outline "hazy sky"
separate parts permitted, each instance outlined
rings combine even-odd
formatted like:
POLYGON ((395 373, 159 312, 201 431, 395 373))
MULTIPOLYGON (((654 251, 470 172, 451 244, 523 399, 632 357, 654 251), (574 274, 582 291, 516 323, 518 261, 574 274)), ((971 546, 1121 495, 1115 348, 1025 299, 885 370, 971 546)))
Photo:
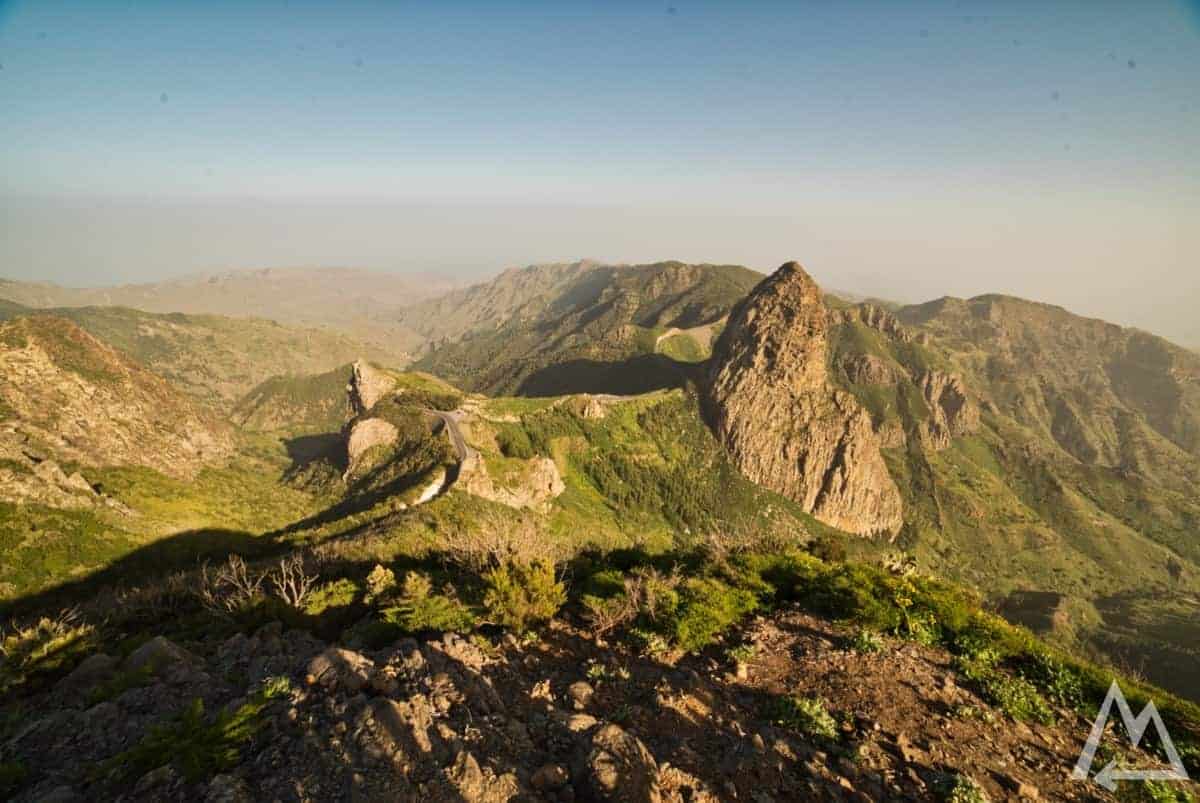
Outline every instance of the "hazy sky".
POLYGON ((486 273, 517 264, 564 259, 729 261, 766 269, 796 257, 828 286, 908 300, 996 291, 1031 297, 1200 343, 1200 2, 741 2, 400 2, 0 0, 0 275, 81 284, 139 281, 216 268, 298 265, 338 265, 486 273))

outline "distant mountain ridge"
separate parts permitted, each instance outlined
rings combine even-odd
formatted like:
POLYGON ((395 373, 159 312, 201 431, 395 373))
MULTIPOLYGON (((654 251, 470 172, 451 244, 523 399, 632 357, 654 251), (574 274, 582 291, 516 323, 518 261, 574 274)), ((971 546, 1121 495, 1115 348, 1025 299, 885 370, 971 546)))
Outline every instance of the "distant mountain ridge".
POLYGON ((261 268, 191 275, 162 281, 106 287, 70 288, 47 282, 23 282, 0 278, 0 297, 33 308, 100 306, 128 307, 148 312, 202 314, 271 319, 290 324, 331 326, 364 339, 376 347, 397 350, 415 349, 421 340, 395 323, 397 309, 453 289, 458 283, 439 276, 391 273, 353 268, 261 268))

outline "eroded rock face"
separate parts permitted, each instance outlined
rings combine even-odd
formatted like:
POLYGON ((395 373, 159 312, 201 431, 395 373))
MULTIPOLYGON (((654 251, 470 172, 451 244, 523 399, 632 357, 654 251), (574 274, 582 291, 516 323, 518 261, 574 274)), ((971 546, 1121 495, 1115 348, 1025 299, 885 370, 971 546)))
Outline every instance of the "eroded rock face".
POLYGON ((366 413, 382 398, 396 388, 397 382, 395 378, 386 373, 374 368, 367 362, 360 359, 353 364, 353 371, 350 383, 347 389, 349 394, 351 404, 355 412, 360 415, 366 413))
POLYGON ((348 463, 347 477, 356 473, 363 467, 359 464, 366 453, 374 447, 390 445, 396 442, 399 434, 398 429, 388 421, 378 418, 367 418, 355 422, 351 428, 346 442, 348 463))
POLYGON ((917 376, 916 381, 930 410, 931 417, 922 427, 922 437, 933 449, 942 449, 949 446, 951 439, 976 432, 980 424, 980 411, 978 406, 968 394, 961 377, 931 370, 917 376))
POLYGON ((473 451, 461 465, 456 485, 460 490, 515 508, 539 508, 565 491, 565 484, 553 460, 547 457, 535 457, 526 461, 525 470, 519 477, 510 477, 503 485, 491 476, 481 456, 473 451))
POLYGON ((893 365, 878 357, 868 354, 860 354, 844 360, 841 366, 845 373, 847 378, 851 383, 865 385, 893 385, 901 379, 900 374, 893 365))
POLYGON ((902 524, 902 498, 884 463, 870 417, 852 396, 831 386, 826 371, 828 319, 819 288, 798 263, 787 263, 757 287, 731 314, 729 323, 716 344, 707 385, 707 411, 714 431, 742 472, 754 481, 793 499, 823 522, 859 534, 897 533, 902 524))

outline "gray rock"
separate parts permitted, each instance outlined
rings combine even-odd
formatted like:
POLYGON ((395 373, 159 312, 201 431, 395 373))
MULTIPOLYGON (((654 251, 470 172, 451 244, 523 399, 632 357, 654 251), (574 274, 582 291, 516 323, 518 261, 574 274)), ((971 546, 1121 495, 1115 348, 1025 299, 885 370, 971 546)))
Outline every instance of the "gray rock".
POLYGON ((585 800, 602 801, 621 801, 625 803, 659 803, 663 800, 657 779, 658 768, 653 756, 641 741, 615 724, 608 724, 599 729, 592 737, 589 748, 578 763, 576 771, 576 786, 585 800))
POLYGON ((236 776, 228 774, 218 774, 209 783, 204 803, 251 803, 253 798, 245 781, 236 776))
POLYGON ((374 669, 374 664, 370 659, 358 653, 332 646, 312 659, 307 668, 306 679, 310 686, 316 684, 325 687, 339 687, 353 693, 365 687, 369 682, 374 669))
POLYGON ((199 659, 191 653, 162 636, 156 636, 139 647, 125 659, 122 665, 123 670, 131 672, 146 670, 153 673, 157 673, 167 667, 182 663, 196 664, 199 659))

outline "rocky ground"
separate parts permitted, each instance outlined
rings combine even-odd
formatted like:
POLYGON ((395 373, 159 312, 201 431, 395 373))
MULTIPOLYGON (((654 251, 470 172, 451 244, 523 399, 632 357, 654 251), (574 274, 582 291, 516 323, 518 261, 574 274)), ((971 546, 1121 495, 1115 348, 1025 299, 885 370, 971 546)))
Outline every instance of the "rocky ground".
POLYGON ((970 777, 991 800, 1043 799, 1070 800, 1111 799, 1101 787, 1068 778, 1091 724, 1064 710, 1055 726, 1016 724, 960 684, 945 652, 911 643, 885 641, 877 652, 855 650, 839 627, 796 610, 754 620, 741 632, 740 663, 719 650, 674 661, 638 656, 599 641, 569 624, 556 622, 536 640, 471 641, 452 634, 426 641, 406 639, 379 650, 352 651, 275 624, 219 643, 175 644, 159 636, 121 659, 94 655, 52 688, 22 702, 15 726, 3 730, 3 756, 23 763, 31 779, 18 801, 397 801, 768 801, 951 799, 946 791, 956 778, 970 777), (286 690, 262 711, 262 727, 217 774, 190 780, 171 762, 124 777, 113 759, 197 697, 209 712, 238 709, 269 679, 284 677, 286 690), (773 707, 783 694, 822 698, 837 725, 836 736, 820 739, 778 722, 773 707))

